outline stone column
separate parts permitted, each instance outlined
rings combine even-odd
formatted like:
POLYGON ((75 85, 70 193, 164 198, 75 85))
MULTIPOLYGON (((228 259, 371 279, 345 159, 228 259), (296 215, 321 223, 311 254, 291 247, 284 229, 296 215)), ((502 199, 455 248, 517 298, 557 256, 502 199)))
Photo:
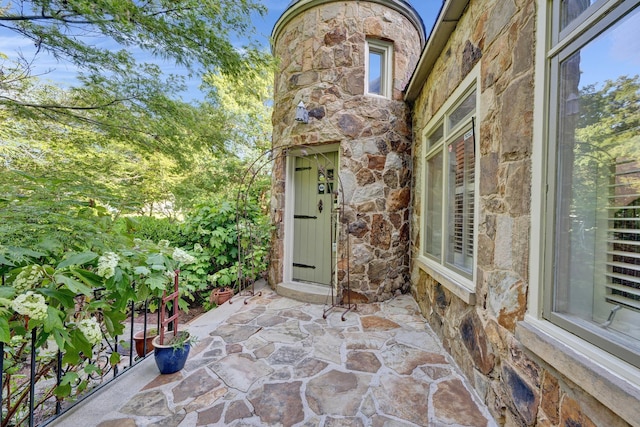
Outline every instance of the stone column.
MULTIPOLYGON (((410 17, 412 9, 403 2, 389 0, 388 5, 364 1, 323 1, 308 9, 290 15, 276 24, 273 50, 280 62, 275 81, 273 147, 280 148, 334 144, 339 148, 340 200, 344 202, 340 215, 338 246, 338 295, 342 295, 348 284, 354 301, 379 301, 389 298, 399 291, 406 291, 409 286, 409 228, 411 189, 411 125, 410 110, 403 100, 402 93, 419 58, 423 34, 410 17), (390 99, 365 94, 365 44, 368 37, 393 42, 393 93, 390 99), (294 121, 295 107, 302 100, 309 110, 310 120, 307 124, 294 121)), ((276 161, 274 168, 273 202, 272 211, 276 229, 274 236, 270 282, 272 286, 283 280, 284 201, 285 161, 276 161)), ((288 10, 295 12, 297 6, 293 3, 288 10)))

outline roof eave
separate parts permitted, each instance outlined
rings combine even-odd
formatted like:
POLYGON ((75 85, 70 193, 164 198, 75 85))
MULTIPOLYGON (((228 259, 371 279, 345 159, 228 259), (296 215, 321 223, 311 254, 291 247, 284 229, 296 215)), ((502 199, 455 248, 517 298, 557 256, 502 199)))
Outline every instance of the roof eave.
POLYGON ((462 16, 470 1, 471 0, 447 0, 443 5, 432 31, 423 50, 415 70, 405 90, 404 100, 408 102, 414 102, 420 94, 424 83, 431 72, 436 61, 440 56, 444 49, 459 20, 462 16))

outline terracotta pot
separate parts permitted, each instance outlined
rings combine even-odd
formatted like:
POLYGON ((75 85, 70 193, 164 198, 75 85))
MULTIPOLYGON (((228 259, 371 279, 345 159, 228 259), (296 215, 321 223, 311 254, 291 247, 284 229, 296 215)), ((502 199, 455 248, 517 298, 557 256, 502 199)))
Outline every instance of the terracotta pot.
POLYGON ((226 287, 224 288, 220 288, 214 289, 211 293, 210 298, 210 302, 215 304, 220 305, 229 300, 234 294, 233 288, 226 287))
POLYGON ((157 335, 157 333, 151 334, 149 330, 147 333, 146 338, 144 336, 144 331, 139 331, 134 334, 133 339, 135 343, 135 348, 136 352, 139 357, 143 357, 145 355, 144 351, 145 347, 145 339, 146 339, 146 354, 150 353, 154 349, 153 340, 157 335))

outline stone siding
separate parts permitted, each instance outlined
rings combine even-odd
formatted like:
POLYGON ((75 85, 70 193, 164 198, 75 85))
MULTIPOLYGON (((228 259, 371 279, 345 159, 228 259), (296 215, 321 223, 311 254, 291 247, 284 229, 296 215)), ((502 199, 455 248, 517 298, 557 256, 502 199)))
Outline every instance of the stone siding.
POLYGON ((273 121, 273 144, 276 155, 273 177, 272 214, 276 226, 268 281, 274 286, 283 280, 285 190, 285 152, 290 147, 310 146, 307 153, 311 154, 321 145, 334 144, 339 146, 340 199, 344 204, 340 217, 341 224, 338 249, 338 285, 343 289, 349 279, 352 296, 361 301, 381 301, 389 298, 400 290, 407 291, 409 284, 409 239, 411 164, 411 127, 410 110, 403 100, 402 91, 408 83, 421 53, 419 33, 410 21, 400 13, 380 4, 363 1, 326 2, 305 11, 287 22, 274 43, 274 52, 280 63, 276 73, 273 121), (367 36, 393 42, 393 99, 364 95, 365 63, 365 41, 367 36), (302 99, 310 114, 309 124, 294 122, 295 107, 302 99), (347 231, 350 239, 347 246, 347 231))
MULTIPOLYGON (((535 29, 536 2, 532 0, 471 0, 442 54, 435 64, 414 107, 413 127, 416 131, 413 152, 414 171, 424 168, 422 130, 475 65, 480 67, 480 102, 477 114, 477 130, 479 137, 479 178, 477 260, 475 275, 475 305, 468 305, 436 279, 438 275, 420 262, 411 263, 412 291, 424 315, 487 405, 499 424, 518 426, 559 426, 626 425, 622 420, 592 397, 524 349, 515 334, 516 323, 523 319, 527 307, 532 139, 533 123, 535 29)), ((418 259, 420 252, 421 198, 423 183, 422 178, 414 180, 413 213, 411 225, 412 259, 418 259)))

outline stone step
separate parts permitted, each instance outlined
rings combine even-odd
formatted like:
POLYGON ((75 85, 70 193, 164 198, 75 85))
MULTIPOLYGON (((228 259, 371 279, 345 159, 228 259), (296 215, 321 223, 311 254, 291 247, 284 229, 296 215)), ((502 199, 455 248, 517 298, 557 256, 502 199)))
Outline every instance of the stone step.
POLYGON ((320 304, 331 304, 331 290, 330 286, 308 283, 281 283, 276 286, 276 291, 279 295, 307 303, 320 304))

